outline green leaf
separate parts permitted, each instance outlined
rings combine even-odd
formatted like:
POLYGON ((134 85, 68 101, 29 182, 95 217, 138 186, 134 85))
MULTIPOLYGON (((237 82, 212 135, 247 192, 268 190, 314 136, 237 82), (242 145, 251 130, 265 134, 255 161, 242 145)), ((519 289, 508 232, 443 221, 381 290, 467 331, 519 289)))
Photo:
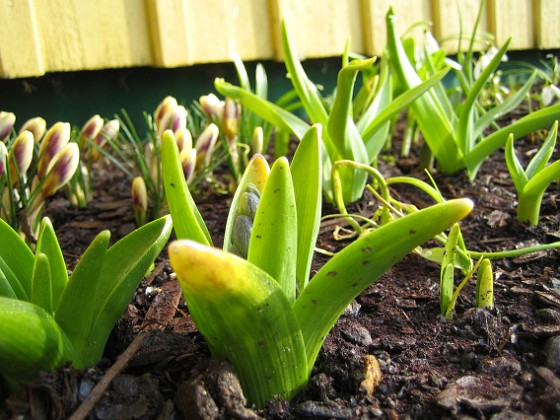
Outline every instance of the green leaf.
POLYGON ((52 298, 52 308, 55 309, 64 290, 68 282, 68 274, 66 264, 60 246, 50 219, 46 217, 42 219, 36 247, 36 254, 41 253, 45 255, 49 263, 50 271, 50 286, 52 298))
POLYGON ((173 223, 176 234, 178 238, 186 238, 198 241, 203 244, 212 245, 212 239, 186 184, 180 161, 179 153, 176 142, 171 131, 168 130, 164 132, 162 140, 162 162, 164 187, 170 213, 173 218, 173 223))
POLYGON ((172 242, 169 247, 169 259, 180 283, 191 314, 200 332, 206 339, 214 357, 228 359, 235 368, 245 393, 250 402, 260 407, 274 395, 289 399, 308 381, 309 372, 302 335, 290 304, 277 282, 263 271, 247 261, 218 249, 204 246, 192 241, 182 240, 172 242))
POLYGON ((494 279, 491 261, 486 258, 482 260, 477 272, 476 295, 476 307, 481 308, 493 308, 493 281, 494 279))
POLYGON ((524 188, 528 181, 526 174, 515 152, 514 145, 514 141, 513 134, 510 134, 507 141, 505 149, 505 157, 506 165, 511 176, 518 194, 522 194, 524 188))
POLYGON ((532 226, 536 226, 538 222, 543 195, 548 186, 560 178, 560 159, 545 168, 528 181, 524 188, 522 193, 519 194, 517 213, 518 220, 522 222, 528 222, 532 226))
POLYGON ((265 185, 257 210, 252 229, 247 260, 264 271, 277 281, 290 302, 295 301, 296 289, 297 235, 297 213, 293 183, 287 158, 279 158, 273 165, 265 185))
POLYGON ((86 347, 93 320, 93 314, 96 310, 97 296, 107 290, 98 289, 101 269, 105 258, 110 237, 109 231, 103 231, 96 237, 85 251, 73 272, 55 310, 55 320, 68 337, 78 356, 73 362, 76 369, 85 367, 83 356, 87 351, 86 347))
POLYGON ((38 252, 36 255, 33 269, 32 292, 29 301, 34 304, 42 308, 51 314, 53 313, 53 305, 51 283, 51 271, 48 258, 45 254, 38 252))
POLYGON ((140 282, 169 239, 172 231, 171 216, 164 216, 149 223, 135 230, 110 247, 106 253, 97 281, 98 285, 96 294, 90 297, 94 304, 93 313, 93 319, 83 355, 83 361, 85 366, 97 363, 102 356, 108 338, 115 324, 125 311, 134 293, 140 282))
POLYGON ((53 318, 49 313, 38 306, 28 302, 0 297, 0 373, 14 380, 22 380, 34 378, 39 372, 54 369, 65 360, 64 341, 60 330, 53 318))
POLYGON ((22 238, 11 226, 7 224, 4 220, 0 219, 0 237, 2 240, 0 243, 0 257, 14 274, 14 276, 22 287, 27 299, 31 293, 32 271, 33 267, 34 255, 22 238))
POLYGON ((322 126, 317 124, 310 128, 299 144, 292 161, 290 169, 292 174, 297 212, 297 261, 296 274, 297 282, 300 291, 304 289, 308 283, 315 245, 319 233, 322 205, 321 182, 321 175, 322 169, 320 153, 320 142, 322 126))
MULTIPOLYGON (((0 268, 0 293, 0 297, 13 298, 18 299, 18 298, 2 269, 0 268)), ((0 259, 0 267, 5 263, 0 259)))
POLYGON ((441 203, 400 218, 362 236, 337 254, 321 268, 296 300, 294 310, 301 327, 307 353, 309 367, 313 365, 323 342, 331 328, 350 302, 394 264, 419 245, 445 230, 464 217, 471 211, 473 204, 469 199, 458 199, 441 203))
POLYGON ((546 167, 547 164, 554 151, 558 130, 558 121, 559 120, 555 121, 546 138, 545 141, 539 150, 534 156, 529 163, 525 172, 528 179, 532 178, 546 167))
POLYGON ((458 249, 460 230, 459 224, 455 223, 451 228, 447 240, 441 264, 440 285, 440 309, 442 314, 446 314, 453 295, 454 285, 454 273, 456 262, 456 258, 458 249))
POLYGON ((9 297, 14 297, 20 300, 28 300, 29 298, 18 278, 1 256, 0 259, 0 273, 2 273, 2 279, 0 282, 3 286, 0 286, 0 296, 9 297))

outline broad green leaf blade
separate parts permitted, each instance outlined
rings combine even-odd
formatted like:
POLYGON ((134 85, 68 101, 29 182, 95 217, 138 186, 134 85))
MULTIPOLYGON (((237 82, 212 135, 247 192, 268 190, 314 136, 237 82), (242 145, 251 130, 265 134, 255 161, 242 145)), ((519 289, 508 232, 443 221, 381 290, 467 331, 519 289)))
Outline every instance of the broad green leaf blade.
POLYGON ((55 368, 65 361, 64 348, 64 340, 58 326, 50 314, 41 308, 31 303, 7 298, 0 296, 0 373, 14 380, 32 379, 41 371, 47 371, 55 368))
POLYGON ((297 256, 296 277, 300 292, 305 288, 308 282, 316 241, 319 233, 322 204, 321 181, 321 173, 322 169, 320 153, 320 142, 322 126, 318 124, 311 127, 299 144, 292 161, 290 168, 293 182, 297 212, 297 256))
POLYGON ((533 73, 532 75, 523 86, 512 95, 508 97, 505 101, 488 110, 484 113, 475 121, 473 134, 474 138, 478 138, 490 124, 498 120, 501 116, 505 115, 515 109, 519 105, 531 88, 533 86, 536 73, 533 73))
POLYGON ((539 150, 534 156, 529 163, 525 172, 528 179, 532 178, 542 170, 545 168, 548 162, 554 151, 558 130, 558 121, 559 120, 555 121, 546 138, 545 141, 539 150))
POLYGON ((308 357, 309 367, 313 365, 324 340, 332 327, 349 303, 369 285, 379 278, 385 271, 419 245, 433 237, 463 218, 471 211, 473 204, 469 199, 457 199, 434 205, 396 220, 366 234, 342 250, 321 268, 298 298, 294 306, 294 310, 301 327, 308 357))
MULTIPOLYGON (((425 140, 436 159, 441 170, 446 173, 454 173, 464 167, 464 158, 458 146, 455 130, 446 116, 442 106, 433 92, 429 91, 416 99, 411 105, 417 122, 425 140)), ((399 81, 406 90, 418 86, 422 82, 408 58, 396 31, 395 22, 395 15, 391 7, 386 17, 387 27, 388 57, 399 81)))
POLYGON ((17 232, 10 226, 4 220, 0 219, 0 238, 2 238, 0 245, 0 257, 11 270, 21 285, 28 299, 31 293, 32 270, 33 266, 34 256, 31 250, 17 232))
POLYGON ((2 278, 6 281, 0 289, 0 296, 9 297, 14 297, 20 300, 28 300, 29 298, 18 278, 1 256, 0 257, 0 271, 2 274, 2 278))
POLYGON ((0 297, 2 297, 18 299, 18 298, 9 281, 8 281, 6 276, 1 268, 0 269, 0 297))
POLYGON ((510 134, 513 134, 515 140, 523 137, 537 130, 551 126, 556 120, 560 119, 560 104, 557 104, 535 111, 521 118, 512 124, 492 133, 477 144, 465 158, 465 162, 468 170, 470 179, 474 179, 479 167, 487 157, 506 144, 507 139, 510 134))
POLYGON ((517 217, 520 222, 528 222, 532 226, 536 226, 538 223, 543 195, 545 191, 551 183, 559 179, 560 179, 560 159, 545 168, 528 181, 523 190, 519 195, 517 211, 517 217))
POLYGON ((91 298, 95 304, 92 325, 87 338, 87 347, 84 352, 83 361, 85 366, 95 364, 101 359, 105 345, 116 322, 124 312, 140 282, 169 239, 173 228, 171 218, 168 214, 139 228, 127 235, 109 248, 105 256, 99 276, 97 294, 91 298))
POLYGON ((45 217, 41 222, 40 230, 36 247, 36 254, 42 253, 47 257, 50 268, 50 276, 52 299, 52 307, 56 308, 61 295, 68 282, 68 274, 66 264, 60 246, 50 219, 45 217))
POLYGON ((285 63, 290 79, 298 95, 307 114, 313 123, 320 123, 326 126, 327 124, 328 116, 316 87, 309 79, 306 74, 291 43, 285 21, 282 19, 281 27, 282 41, 285 63))
POLYGON ((51 284, 51 270, 48 258, 45 254, 38 252, 36 255, 33 269, 32 288, 32 292, 29 301, 34 304, 40 307, 52 315, 54 309, 53 304, 51 284))
POLYGON ((183 291, 190 312, 200 332, 206 339, 214 357, 227 359, 232 363, 238 375, 245 393, 250 402, 260 407, 274 395, 289 399, 308 381, 309 373, 302 335, 290 304, 276 281, 261 270, 247 261, 218 249, 204 246, 192 241, 183 240, 172 242, 169 247, 169 258, 183 291))
POLYGON ((513 134, 509 135, 505 148, 505 159, 507 168, 514 183, 516 190, 518 194, 522 194, 524 188, 528 181, 526 174, 515 152, 514 145, 514 141, 513 134))
POLYGON ((477 272, 476 295, 476 306, 479 308, 493 308, 493 285, 494 277, 491 262, 488 258, 482 260, 477 272))
POLYGON ((90 334, 96 303, 96 296, 101 293, 106 293, 106 290, 99 289, 101 267, 103 265, 110 237, 109 231, 100 232, 86 250, 74 270, 60 298, 54 317, 59 326, 66 334, 77 354, 77 358, 73 362, 76 368, 84 368, 83 356, 87 351, 87 340, 90 334))
POLYGON ((168 130, 164 132, 162 140, 162 162, 164 187, 169 210, 173 220, 174 229, 178 238, 186 238, 194 240, 207 245, 212 245, 211 237, 186 184, 181 164, 178 149, 172 131, 168 130))
POLYGON ((223 95, 239 101, 242 106, 250 110, 260 116, 266 121, 282 130, 290 132, 300 139, 301 139, 309 127, 308 123, 282 108, 250 92, 230 84, 221 79, 216 79, 214 85, 217 91, 223 95))
MULTIPOLYGON (((270 170, 269 166, 265 158, 261 155, 255 155, 249 163, 239 183, 231 203, 225 230, 223 247, 224 251, 239 254, 233 250, 242 251, 232 242, 232 236, 241 232, 234 232, 234 227, 240 228, 236 223, 238 216, 243 215, 250 219, 252 224, 255 215, 253 210, 254 204, 258 205, 259 201, 268 177, 270 170)), ((250 237, 250 230, 246 238, 247 242, 243 248, 245 250, 248 246, 248 241, 250 237)), ((241 241, 245 243, 245 239, 235 238, 241 241)), ((239 255, 245 258, 247 255, 239 255)))
POLYGON ((284 158, 280 158, 273 164, 261 197, 253 224, 250 240, 247 260, 264 271, 277 281, 290 303, 295 300, 296 292, 297 237, 297 213, 294 189, 288 161, 284 158))

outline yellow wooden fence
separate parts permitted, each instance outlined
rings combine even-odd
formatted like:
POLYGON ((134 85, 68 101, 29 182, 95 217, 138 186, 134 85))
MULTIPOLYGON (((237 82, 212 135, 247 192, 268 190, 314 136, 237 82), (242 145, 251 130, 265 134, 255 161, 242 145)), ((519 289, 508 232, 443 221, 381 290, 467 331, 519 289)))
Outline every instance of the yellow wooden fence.
MULTIPOLYGON (((470 31, 476 17, 480 0, 95 0, 0 0, 0 77, 13 78, 43 75, 48 72, 87 70, 141 66, 176 67, 201 63, 229 61, 233 51, 246 60, 281 59, 279 30, 281 19, 285 18, 299 54, 305 59, 340 55, 346 42, 350 38, 352 51, 369 55, 380 55, 385 43, 385 15, 390 4, 394 7, 401 32, 420 20, 432 21, 432 31, 438 39, 456 38, 459 31, 458 3, 460 5, 464 31, 470 31)), ((502 44, 509 36, 513 37, 510 49, 543 49, 560 48, 560 0, 487 0, 480 29, 495 35, 496 44, 502 44)), ((456 41, 444 44, 451 53, 456 47, 456 41)), ((423 38, 422 30, 418 27, 412 34, 419 39, 423 38)))

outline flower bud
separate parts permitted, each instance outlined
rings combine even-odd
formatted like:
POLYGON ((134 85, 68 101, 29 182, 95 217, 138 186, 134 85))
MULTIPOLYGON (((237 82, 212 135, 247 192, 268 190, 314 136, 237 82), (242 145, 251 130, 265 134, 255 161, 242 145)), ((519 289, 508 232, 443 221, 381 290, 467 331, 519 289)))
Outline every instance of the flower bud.
POLYGON ((159 185, 160 172, 159 165, 159 160, 155 148, 154 144, 150 142, 145 145, 144 152, 144 158, 150 174, 150 178, 151 178, 154 184, 159 185))
POLYGON ((222 115, 222 130, 229 144, 237 137, 238 129, 238 124, 240 112, 240 107, 233 99, 226 97, 222 115))
POLYGON ((189 148, 191 149, 186 149, 182 150, 180 154, 180 158, 185 179, 188 185, 191 182, 194 176, 196 163, 197 159, 197 150, 193 148, 189 148))
POLYGON ((192 140, 192 136, 189 130, 185 127, 183 127, 174 132, 175 139, 178 147, 179 151, 188 150, 192 149, 193 144, 192 140))
POLYGON ((41 142, 41 145, 39 151, 39 158, 37 174, 42 180, 45 176, 48 168, 54 156, 68 144, 70 137, 71 128, 69 123, 58 122, 49 129, 41 142))
POLYGON ((250 146, 251 151, 251 155, 260 154, 262 153, 264 138, 263 130, 261 126, 257 126, 253 131, 250 146))
POLYGON ((221 119, 223 113, 224 105, 224 101, 220 100, 217 96, 211 93, 212 94, 202 96, 198 99, 201 106, 204 111, 210 118, 214 118, 221 119))
POLYGON ((32 134, 27 131, 23 131, 16 139, 12 145, 8 154, 8 163, 9 173, 12 185, 13 187, 22 180, 25 180, 27 170, 29 169, 33 156, 34 139, 32 134))
POLYGON ((102 155, 101 149, 109 142, 115 139, 119 133, 120 125, 119 121, 116 118, 105 123, 93 141, 98 146, 90 148, 90 157, 93 161, 97 161, 102 155))
POLYGON ((56 191, 69 182, 78 167, 79 161, 79 149, 77 143, 69 143, 55 155, 49 167, 43 184, 41 187, 41 193, 43 200, 47 197, 53 195, 56 191))
POLYGON ((6 172, 6 160, 8 152, 7 149, 6 145, 2 142, 0 142, 0 179, 6 172))
POLYGON ((197 140, 195 147, 197 151, 196 164, 196 168, 198 169, 203 166, 208 166, 210 162, 218 136, 219 130, 217 126, 213 123, 212 123, 206 127, 197 140))
POLYGON ((46 129, 46 120, 41 117, 35 117, 30 119, 24 123, 19 132, 20 134, 24 131, 28 131, 32 133, 34 140, 35 144, 39 143, 45 133, 46 129))
POLYGON ((89 141, 93 141, 98 135, 100 131, 104 124, 103 119, 97 114, 89 119, 84 125, 81 130, 80 143, 81 147, 84 148, 88 145, 89 141))
POLYGON ((4 111, 0 111, 0 141, 3 141, 11 132, 16 121, 16 117, 14 113, 4 111))
POLYGON ((133 181, 132 186, 131 193, 133 201, 133 207, 134 215, 137 226, 141 226, 145 224, 147 216, 148 202, 148 198, 146 186, 143 177, 135 177, 133 181))
POLYGON ((187 121, 187 117, 188 113, 185 107, 181 105, 177 105, 175 100, 175 106, 166 108, 166 112, 162 115, 159 121, 156 125, 157 129, 157 135, 160 139, 165 130, 169 129, 175 132, 182 128, 186 128, 187 121))
POLYGON ((178 106, 177 100, 171 96, 167 96, 158 106, 154 114, 154 121, 158 130, 162 127, 162 121, 165 115, 170 112, 178 106))

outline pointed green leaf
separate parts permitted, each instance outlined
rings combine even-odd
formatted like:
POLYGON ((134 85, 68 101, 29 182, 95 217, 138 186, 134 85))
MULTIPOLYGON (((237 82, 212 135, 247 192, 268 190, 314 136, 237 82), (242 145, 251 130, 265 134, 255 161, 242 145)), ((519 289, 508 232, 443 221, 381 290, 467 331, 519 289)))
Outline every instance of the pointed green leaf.
POLYGON ((66 264, 60 246, 50 219, 45 217, 41 222, 40 230, 37 242, 36 249, 37 254, 42 253, 46 256, 50 267, 50 276, 52 299, 52 307, 56 308, 61 295, 68 282, 68 274, 66 264))
POLYGON ((232 363, 240 379, 242 387, 250 402, 260 407, 274 395, 289 399, 308 381, 309 373, 301 331, 290 304, 276 281, 259 268, 240 258, 215 248, 210 248, 189 240, 173 241, 168 248, 170 261, 180 283, 191 314, 199 330, 207 341, 214 357, 227 359, 232 363))
POLYGON ((186 238, 194 240, 207 245, 212 245, 211 237, 186 184, 180 161, 179 153, 172 131, 168 130, 164 132, 162 142, 162 157, 163 179, 166 197, 170 213, 173 218, 173 223, 176 234, 178 238, 186 238))
POLYGON ((522 194, 524 188, 528 181, 527 177, 515 152, 514 145, 514 141, 513 134, 510 134, 507 141, 505 149, 505 158, 506 164, 513 181, 518 194, 522 194))
POLYGON ((319 231, 322 206, 321 179, 321 173, 322 169, 320 153, 320 141, 322 126, 317 124, 310 128, 299 144, 294 156, 290 167, 294 188, 297 212, 297 261, 296 274, 297 282, 300 291, 304 289, 308 283, 315 245, 319 231))
POLYGON ((297 213, 293 183, 287 158, 280 158, 273 164, 261 197, 253 224, 251 235, 247 260, 264 271, 277 281, 290 302, 295 301, 296 289, 297 234, 297 213))
POLYGON ((391 222, 362 236, 337 254, 321 268, 295 302, 294 310, 301 327, 308 357, 308 366, 313 366, 321 346, 331 328, 350 302, 370 284, 379 278, 384 272, 416 247, 448 228, 471 212, 473 202, 467 199, 457 199, 434 205, 391 222))
POLYGON ((36 255, 33 269, 32 292, 29 301, 34 304, 42 308, 46 311, 52 314, 53 312, 53 304, 51 284, 51 271, 48 258, 45 254, 38 252, 36 255))
POLYGON ((34 255, 30 249, 18 233, 10 226, 4 220, 0 219, 0 237, 2 240, 0 243, 0 257, 11 270, 21 285, 27 297, 31 294, 31 288, 32 274, 34 255))
POLYGON ((18 298, 6 276, 1 268, 0 269, 0 297, 13 298, 18 299, 18 298))
POLYGON ((546 138, 545 141, 539 150, 533 157, 527 166, 525 173, 528 179, 532 178, 546 167, 547 164, 554 151, 558 130, 558 121, 559 120, 555 121, 546 138))
POLYGON ((3 285, 0 288, 0 296, 9 297, 14 297, 20 300, 28 300, 29 298, 22 285, 19 280, 15 274, 3 259, 4 258, 0 257, 0 271, 2 274, 2 281, 3 285))

